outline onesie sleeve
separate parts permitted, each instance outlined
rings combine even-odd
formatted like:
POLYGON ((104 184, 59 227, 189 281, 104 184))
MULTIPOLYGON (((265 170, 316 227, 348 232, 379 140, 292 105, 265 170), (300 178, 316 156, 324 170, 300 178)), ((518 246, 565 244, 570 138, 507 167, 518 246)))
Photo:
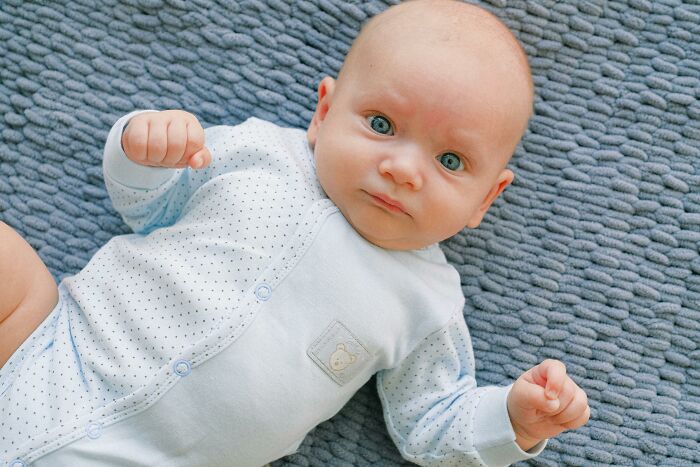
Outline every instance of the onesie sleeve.
POLYGON ((455 314, 446 326, 424 339, 397 367, 381 371, 377 376, 377 385, 388 431, 404 458, 419 465, 428 466, 502 466, 534 457, 544 449, 546 440, 526 452, 517 445, 507 410, 506 400, 510 387, 489 386, 477 388, 473 353, 469 333, 460 311, 455 314))
POLYGON ((156 167, 149 167, 137 164, 128 159, 121 145, 122 131, 132 117, 139 114, 153 110, 132 112, 120 118, 111 128, 105 146, 103 158, 103 173, 106 187, 114 207, 129 227, 136 233, 148 233, 156 228, 171 225, 176 221, 190 196, 206 179, 212 173, 208 168, 195 171, 189 168, 175 169, 156 167))

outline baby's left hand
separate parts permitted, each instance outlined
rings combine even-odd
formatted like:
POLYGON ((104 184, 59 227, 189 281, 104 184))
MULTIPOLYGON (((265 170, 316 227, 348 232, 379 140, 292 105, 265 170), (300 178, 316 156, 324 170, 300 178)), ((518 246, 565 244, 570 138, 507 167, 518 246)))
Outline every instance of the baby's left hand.
POLYGON ((523 450, 527 451, 544 439, 553 437, 568 429, 575 429, 585 424, 590 416, 590 410, 585 392, 566 374, 566 369, 563 363, 557 360, 545 360, 519 377, 512 387, 507 400, 507 408, 516 437, 516 441, 523 450))

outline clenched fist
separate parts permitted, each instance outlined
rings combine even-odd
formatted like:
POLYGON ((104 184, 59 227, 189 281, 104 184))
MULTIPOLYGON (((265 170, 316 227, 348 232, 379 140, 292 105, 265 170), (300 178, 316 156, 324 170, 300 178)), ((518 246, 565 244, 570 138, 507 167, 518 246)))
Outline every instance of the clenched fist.
POLYGON ((566 368, 562 362, 555 360, 546 360, 527 371, 517 379, 508 395, 507 403, 508 411, 516 437, 516 441, 524 451, 528 450, 544 439, 553 437, 566 430, 578 428, 588 421, 590 414, 586 393, 566 374, 566 368))
POLYGON ((142 113, 135 116, 130 120, 122 136, 121 144, 128 158, 134 162, 142 165, 158 167, 183 168, 188 166, 194 169, 200 169, 206 167, 211 161, 211 155, 208 149, 204 146, 205 142, 204 130, 195 116, 187 112, 179 110, 165 110, 167 111, 142 113))

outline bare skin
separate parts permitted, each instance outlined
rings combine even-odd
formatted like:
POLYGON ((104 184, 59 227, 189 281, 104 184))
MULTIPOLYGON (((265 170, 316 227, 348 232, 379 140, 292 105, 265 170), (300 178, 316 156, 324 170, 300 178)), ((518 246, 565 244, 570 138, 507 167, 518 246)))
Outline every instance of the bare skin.
POLYGON ((32 247, 5 223, 0 222, 0 368, 4 365, 13 353, 38 326, 50 312, 58 301, 58 292, 56 284, 52 276, 32 247))

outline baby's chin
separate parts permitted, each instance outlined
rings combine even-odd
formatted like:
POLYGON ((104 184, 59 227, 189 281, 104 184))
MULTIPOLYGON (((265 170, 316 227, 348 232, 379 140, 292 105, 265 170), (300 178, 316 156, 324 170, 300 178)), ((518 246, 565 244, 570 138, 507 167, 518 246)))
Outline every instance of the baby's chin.
POLYGON ((381 208, 368 205, 365 200, 358 202, 341 197, 336 201, 331 197, 345 219, 355 231, 365 240, 381 248, 393 250, 411 250, 424 248, 436 242, 426 238, 426 232, 421 231, 413 219, 408 216, 400 219, 391 214, 387 213, 381 208))
POLYGON ((396 231, 388 228, 376 225, 371 225, 366 228, 354 225, 349 221, 357 233, 367 241, 381 248, 392 250, 402 250, 400 251, 419 249, 429 246, 432 242, 421 241, 409 232, 396 231))

